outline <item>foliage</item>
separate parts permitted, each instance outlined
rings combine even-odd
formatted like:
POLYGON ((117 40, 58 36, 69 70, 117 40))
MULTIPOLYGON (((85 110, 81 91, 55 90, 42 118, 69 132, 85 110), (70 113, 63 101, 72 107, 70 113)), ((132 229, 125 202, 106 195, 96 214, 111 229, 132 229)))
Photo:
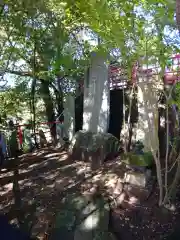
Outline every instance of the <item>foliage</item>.
POLYGON ((1 100, 0 110, 1 116, 17 116, 24 111, 24 109, 28 106, 25 106, 25 101, 28 101, 28 93, 27 86, 23 83, 20 84, 13 88, 10 88, 4 92, 1 92, 0 95, 0 102, 1 100))
POLYGON ((126 163, 128 165, 143 167, 151 167, 153 164, 153 158, 151 152, 147 152, 143 154, 136 154, 132 152, 131 152, 124 154, 122 157, 122 162, 126 163))
MULTIPOLYGON (((164 42, 165 34, 163 33, 164 29, 167 25, 173 27, 174 22, 173 17, 174 9, 168 1, 161 1, 157 4, 153 1, 135 1, 127 2, 116 0, 95 2, 91 1, 85 3, 81 0, 73 2, 69 0, 63 1, 47 0, 49 1, 35 1, 31 2, 22 0, 17 3, 14 1, 5 1, 6 5, 6 10, 4 10, 2 20, 1 18, 3 32, 6 39, 6 47, 3 54, 1 67, 6 69, 9 53, 11 54, 11 62, 23 62, 21 67, 14 67, 21 71, 20 75, 27 75, 33 77, 34 73, 36 78, 41 79, 52 79, 52 81, 57 77, 62 77, 66 75, 74 77, 79 74, 88 63, 86 60, 88 56, 88 49, 99 51, 109 51, 113 48, 119 48, 121 53, 121 57, 130 70, 133 63, 144 54, 144 49, 148 50, 147 56, 154 56, 154 60, 150 61, 157 61, 163 50, 163 56, 160 61, 164 61, 164 56, 165 52, 169 55, 172 51, 172 46, 164 46, 164 42), (78 36, 84 28, 88 32, 92 29, 96 36, 100 37, 101 43, 98 47, 94 49, 85 41, 79 41, 78 36), (27 72, 21 72, 25 68, 27 72), (79 57, 83 54, 85 58, 79 57), (35 60, 33 55, 35 53, 35 60), (150 18, 148 19, 145 14, 150 18), (154 25, 156 26, 154 31, 154 25)), ((12 72, 12 66, 9 70, 12 72)), ((147 62, 144 58, 143 62, 147 62)))
MULTIPOLYGON (((56 84, 56 80, 60 78, 68 79, 69 77, 77 79, 79 74, 82 75, 82 66, 84 67, 86 63, 84 59, 80 58, 79 55, 76 42, 71 35, 66 29, 60 20, 59 21, 53 12, 46 8, 46 4, 44 5, 39 1, 28 2, 20 1, 17 3, 14 1, 5 1, 4 9, 1 16, 1 29, 3 33, 3 44, 1 45, 2 51, 0 62, 0 67, 2 74, 9 73, 19 77, 28 79, 31 85, 31 90, 28 89, 28 96, 30 103, 34 115, 36 113, 35 100, 37 96, 43 98, 46 109, 47 117, 50 120, 54 120, 50 118, 54 116, 52 98, 50 89, 53 85, 53 89, 57 94, 58 90, 56 84), (44 81, 49 82, 46 85, 44 81)), ((27 103, 27 99, 25 97, 22 101, 27 103)), ((10 98, 9 93, 8 92, 6 98, 10 98)), ((6 111, 12 111, 8 107, 6 111)), ((85 48, 89 49, 87 43, 85 48)))
POLYGON ((173 96, 172 102, 171 100, 171 104, 175 104, 179 107, 177 108, 180 109, 180 83, 177 83, 174 88, 173 94, 172 98, 173 96))

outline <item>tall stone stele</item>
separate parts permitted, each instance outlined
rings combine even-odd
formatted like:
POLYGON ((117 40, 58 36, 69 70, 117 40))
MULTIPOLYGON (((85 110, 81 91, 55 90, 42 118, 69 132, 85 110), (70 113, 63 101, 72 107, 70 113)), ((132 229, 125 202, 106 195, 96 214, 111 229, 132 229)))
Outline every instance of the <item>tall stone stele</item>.
POLYGON ((137 84, 138 88, 137 98, 138 106, 138 120, 136 132, 136 140, 139 140, 143 143, 144 147, 144 151, 152 151, 156 153, 159 147, 158 132, 158 91, 161 87, 156 76, 151 75, 149 76, 141 72, 138 76, 138 80, 137 84))
POLYGON ((85 80, 84 87, 84 100, 83 123, 83 130, 95 132, 106 133, 108 129, 109 119, 110 90, 109 86, 108 73, 108 66, 107 62, 108 56, 103 56, 99 53, 94 53, 94 51, 91 55, 91 64, 87 72, 87 76, 85 80))
POLYGON ((67 94, 66 97, 64 105, 64 125, 66 132, 68 136, 68 138, 71 142, 73 136, 75 132, 75 99, 73 95, 71 94, 67 94))

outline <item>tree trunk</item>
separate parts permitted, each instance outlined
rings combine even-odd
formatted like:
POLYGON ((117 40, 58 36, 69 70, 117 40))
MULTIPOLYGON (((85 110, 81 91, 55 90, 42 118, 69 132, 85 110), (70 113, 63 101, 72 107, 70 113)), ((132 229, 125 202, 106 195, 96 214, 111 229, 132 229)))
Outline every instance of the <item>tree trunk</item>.
POLYGON ((168 201, 169 200, 173 200, 175 199, 178 188, 178 186, 180 179, 180 160, 178 156, 177 163, 177 167, 175 175, 172 183, 167 194, 166 195, 164 199, 164 200, 165 205, 168 201))
POLYGON ((61 85, 61 79, 58 79, 57 83, 58 85, 58 89, 59 91, 57 95, 56 96, 57 103, 58 109, 58 116, 60 116, 59 120, 61 121, 62 120, 63 122, 64 118, 62 113, 62 116, 61 114, 63 111, 63 93, 61 85))
MULTIPOLYGON (((49 82, 47 81, 41 80, 41 86, 40 91, 45 105, 46 111, 46 117, 47 115, 48 122, 54 122, 55 120, 55 116, 53 103, 49 89, 49 82)), ((55 140, 56 138, 56 125, 54 124, 49 126, 51 126, 51 128, 50 128, 52 139, 55 140)))

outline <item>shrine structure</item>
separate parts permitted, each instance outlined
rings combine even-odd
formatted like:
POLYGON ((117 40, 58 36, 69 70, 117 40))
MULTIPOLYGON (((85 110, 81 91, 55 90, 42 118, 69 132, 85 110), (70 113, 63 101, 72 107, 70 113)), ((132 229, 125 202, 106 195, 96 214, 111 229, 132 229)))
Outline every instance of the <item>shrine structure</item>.
POLYGON ((98 56, 97 54, 92 54, 91 59, 91 64, 88 73, 88 75, 84 82, 84 92, 83 125, 83 129, 95 132, 100 132, 104 133, 108 131, 118 137, 122 129, 122 119, 125 112, 123 108, 125 108, 125 105, 122 91, 127 90, 133 86, 135 86, 137 90, 137 99, 138 117, 136 127, 136 132, 134 132, 135 140, 139 140, 143 142, 146 150, 152 148, 152 144, 155 151, 158 147, 158 131, 157 127, 158 123, 158 91, 163 89, 164 86, 170 86, 179 81, 179 71, 180 55, 178 54, 172 57, 167 64, 167 67, 163 79, 160 79, 160 72, 158 67, 153 67, 148 69, 144 68, 137 63, 132 67, 131 79, 129 79, 125 69, 121 69, 118 64, 107 65, 107 57, 98 56), (114 130, 110 129, 110 126, 119 124, 121 127, 114 127, 114 130))

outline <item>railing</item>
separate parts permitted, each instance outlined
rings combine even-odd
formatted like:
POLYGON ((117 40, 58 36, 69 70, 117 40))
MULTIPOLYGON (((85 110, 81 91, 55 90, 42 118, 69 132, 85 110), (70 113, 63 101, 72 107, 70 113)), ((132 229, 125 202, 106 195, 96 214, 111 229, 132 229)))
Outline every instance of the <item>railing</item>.
MULTIPOLYGON (((67 121, 70 116, 71 116, 69 111, 65 109, 57 118, 56 121, 50 122, 37 122, 36 125, 35 134, 31 129, 31 133, 36 135, 36 139, 37 139, 39 143, 40 139, 40 130, 42 130, 44 134, 47 141, 47 142, 52 143, 53 141, 52 137, 51 136, 51 129, 56 123, 56 135, 58 135, 57 137, 64 139, 63 138, 63 133, 67 133, 67 130, 66 128, 65 130, 64 124, 67 118, 67 121), (64 115, 65 121, 61 121, 57 120, 63 115, 64 115), (61 124, 60 125, 57 129, 57 124, 61 124)), ((31 124, 21 124, 17 125, 16 125, 18 132, 18 136, 17 136, 19 144, 22 145, 23 143, 23 128, 30 127, 33 125, 31 124)), ((73 120, 72 118, 69 124, 71 124, 73 120)), ((65 134, 67 135, 69 134, 65 134)))

